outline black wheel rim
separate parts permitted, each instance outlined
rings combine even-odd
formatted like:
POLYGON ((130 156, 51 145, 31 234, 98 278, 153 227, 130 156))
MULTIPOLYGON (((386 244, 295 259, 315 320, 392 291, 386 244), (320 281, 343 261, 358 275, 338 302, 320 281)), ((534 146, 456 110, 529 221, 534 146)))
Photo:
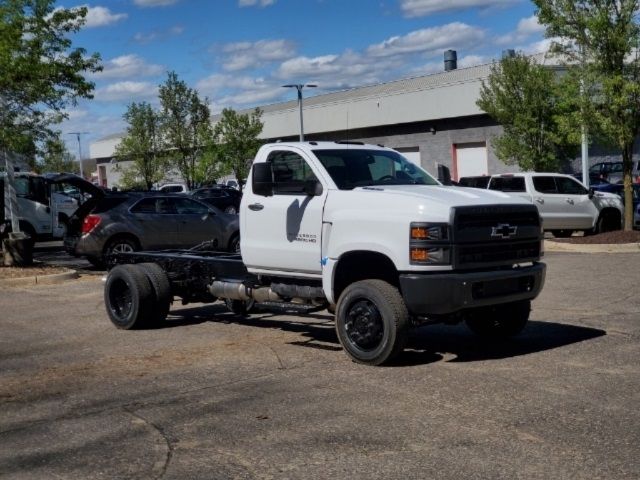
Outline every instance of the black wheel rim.
POLYGON ((352 302, 347 311, 346 317, 345 328, 347 336, 351 344, 360 350, 365 351, 369 351, 373 350, 379 346, 383 339, 384 333, 384 324, 380 312, 375 304, 369 300, 365 299, 359 299, 352 302))
POLYGON ((131 312, 133 302, 130 288, 124 280, 118 279, 111 284, 109 291, 109 296, 110 308, 114 315, 119 321, 124 322, 131 312))

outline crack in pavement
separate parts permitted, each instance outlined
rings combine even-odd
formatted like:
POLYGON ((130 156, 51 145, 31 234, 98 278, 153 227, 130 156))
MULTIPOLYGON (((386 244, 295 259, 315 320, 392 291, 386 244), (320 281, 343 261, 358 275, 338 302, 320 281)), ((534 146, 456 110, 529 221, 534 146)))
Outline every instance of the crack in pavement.
POLYGON ((174 449, 173 443, 163 428, 157 424, 149 420, 138 413, 134 410, 125 406, 121 407, 123 411, 140 420, 149 427, 158 432, 163 439, 166 445, 166 451, 164 461, 154 463, 152 470, 156 471, 155 480, 161 479, 165 474, 168 468, 172 458, 174 449))

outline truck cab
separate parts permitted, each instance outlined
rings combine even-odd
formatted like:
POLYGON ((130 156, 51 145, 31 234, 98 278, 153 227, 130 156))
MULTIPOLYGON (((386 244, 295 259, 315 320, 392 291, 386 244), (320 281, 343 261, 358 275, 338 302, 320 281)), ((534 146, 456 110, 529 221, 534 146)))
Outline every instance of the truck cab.
POLYGON ((242 259, 250 273, 273 279, 299 278, 312 283, 319 282, 330 305, 337 308, 345 291, 357 281, 374 279, 383 281, 398 290, 411 316, 416 318, 455 314, 466 309, 533 299, 541 289, 544 278, 544 265, 538 262, 542 254, 540 217, 535 207, 525 200, 495 191, 443 186, 428 173, 390 148, 354 143, 326 142, 266 144, 258 152, 242 201, 240 210, 242 259))

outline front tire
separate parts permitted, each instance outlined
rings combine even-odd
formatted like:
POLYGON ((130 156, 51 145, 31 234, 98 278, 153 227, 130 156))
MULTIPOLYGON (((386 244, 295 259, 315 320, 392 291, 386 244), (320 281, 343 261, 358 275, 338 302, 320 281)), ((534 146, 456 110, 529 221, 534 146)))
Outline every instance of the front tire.
POLYGON ((114 325, 118 328, 127 330, 145 328, 148 324, 152 312, 155 297, 152 285, 144 270, 138 266, 129 264, 125 265, 117 265, 110 271, 105 285, 104 298, 107 314, 114 325))
POLYGON ((505 338, 517 335, 524 329, 528 321, 531 308, 531 304, 530 300, 526 300, 505 304, 486 307, 480 307, 472 310, 467 313, 466 323, 469 329, 478 336, 489 338, 505 338))
POLYGON ((336 309, 336 331, 339 339, 346 353, 356 362, 369 365, 379 365, 391 360, 403 350, 407 340, 409 325, 409 314, 402 298, 397 288, 382 280, 373 279, 356 282, 348 286, 341 294, 336 309))

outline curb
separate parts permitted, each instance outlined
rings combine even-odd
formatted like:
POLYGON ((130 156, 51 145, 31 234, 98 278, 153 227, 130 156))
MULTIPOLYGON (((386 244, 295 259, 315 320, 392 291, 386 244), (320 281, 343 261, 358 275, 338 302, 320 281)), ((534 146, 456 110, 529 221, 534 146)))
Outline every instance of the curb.
POLYGON ((75 270, 70 270, 70 271, 54 274, 6 279, 0 280, 0 287, 5 286, 19 286, 43 284, 57 284, 69 280, 79 278, 79 273, 75 270))
POLYGON ((548 239, 544 241, 544 251, 549 252, 587 253, 640 253, 640 243, 612 244, 575 244, 552 241, 548 239))

